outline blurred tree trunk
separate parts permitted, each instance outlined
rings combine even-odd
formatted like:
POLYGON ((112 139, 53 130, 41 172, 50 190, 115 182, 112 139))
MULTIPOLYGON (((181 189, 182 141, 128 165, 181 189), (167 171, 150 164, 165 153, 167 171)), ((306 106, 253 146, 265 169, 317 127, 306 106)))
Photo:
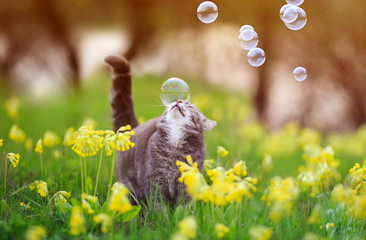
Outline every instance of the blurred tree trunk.
POLYGON ((262 122, 266 122, 266 108, 268 104, 269 99, 270 83, 270 75, 271 67, 270 62, 274 61, 273 57, 273 51, 271 42, 273 38, 274 32, 272 29, 273 16, 268 8, 263 8, 263 11, 257 16, 259 17, 258 21, 262 29, 262 34, 259 38, 259 45, 265 52, 266 56, 266 60, 264 64, 258 68, 258 76, 257 80, 258 82, 257 87, 254 94, 254 103, 258 119, 262 122))
POLYGON ((74 88, 79 89, 80 87, 80 66, 75 47, 72 43, 70 39, 70 34, 67 25, 61 16, 57 9, 57 7, 53 1, 54 0, 35 0, 36 8, 38 12, 38 16, 42 23, 46 24, 46 28, 51 36, 51 39, 54 41, 64 49, 66 55, 66 59, 69 71, 69 79, 71 83, 74 88))

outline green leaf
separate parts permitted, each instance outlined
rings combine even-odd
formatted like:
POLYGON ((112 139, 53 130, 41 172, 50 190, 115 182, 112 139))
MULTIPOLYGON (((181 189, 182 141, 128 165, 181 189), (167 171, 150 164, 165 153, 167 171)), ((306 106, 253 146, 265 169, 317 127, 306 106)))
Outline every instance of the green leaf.
POLYGON ((6 216, 7 218, 10 213, 10 209, 8 205, 5 200, 6 199, 2 199, 0 202, 0 217, 3 219, 5 219, 6 216))
MULTIPOLYGON (((141 206, 133 206, 132 209, 120 215, 122 216, 118 217, 120 216, 117 216, 117 219, 122 222, 127 222, 129 221, 138 215, 141 209, 141 206)), ((119 215, 121 214, 118 214, 119 215)))

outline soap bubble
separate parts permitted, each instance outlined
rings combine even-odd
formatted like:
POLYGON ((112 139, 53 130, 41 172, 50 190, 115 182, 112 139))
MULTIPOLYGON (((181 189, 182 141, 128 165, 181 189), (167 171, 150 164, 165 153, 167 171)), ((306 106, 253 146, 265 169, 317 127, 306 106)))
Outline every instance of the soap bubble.
POLYGON ((250 49, 247 55, 247 59, 250 65, 256 67, 258 67, 264 64, 266 58, 265 53, 261 48, 253 48, 251 49, 250 49))
POLYGON ((284 20, 284 12, 289 8, 294 6, 290 4, 285 4, 287 5, 283 5, 280 10, 280 17, 283 22, 284 20))
POLYGON ((244 30, 253 30, 254 32, 254 28, 250 25, 244 25, 240 28, 239 32, 242 32, 244 30))
POLYGON ((288 7, 285 11, 283 15, 283 22, 287 23, 291 23, 295 21, 298 17, 297 7, 293 6, 295 7, 288 7))
POLYGON ((257 46, 258 42, 258 36, 256 32, 254 30, 250 29, 245 29, 239 33, 239 41, 241 48, 243 48, 245 50, 249 50, 257 46))
POLYGON ((305 1, 303 0, 286 0, 287 3, 295 6, 299 6, 305 1))
POLYGON ((160 96, 163 103, 166 106, 170 105, 170 104, 179 100, 189 100, 190 95, 189 88, 188 84, 183 80, 178 78, 170 78, 164 82, 161 88, 161 92, 160 96))
POLYGON ((296 81, 304 81, 307 77, 307 72, 305 68, 301 67, 298 67, 294 69, 293 74, 296 81))
POLYGON ((215 21, 218 15, 218 9, 216 5, 212 2, 208 1, 205 1, 201 3, 197 9, 197 15, 200 21, 204 23, 211 23, 215 21))
POLYGON ((299 30, 303 28, 306 24, 307 20, 307 17, 305 12, 302 8, 298 7, 296 7, 298 16, 297 17, 295 21, 288 23, 289 22, 284 22, 287 27, 292 30, 299 30))

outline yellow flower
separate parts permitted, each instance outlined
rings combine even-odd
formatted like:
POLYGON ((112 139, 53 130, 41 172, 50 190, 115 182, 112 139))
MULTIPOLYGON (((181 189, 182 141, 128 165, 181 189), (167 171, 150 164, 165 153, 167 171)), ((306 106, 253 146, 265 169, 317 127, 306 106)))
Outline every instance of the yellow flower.
POLYGON ((85 224, 85 219, 82 210, 79 206, 75 206, 72 208, 72 212, 69 224, 70 226, 70 234, 74 236, 78 236, 86 231, 85 224))
POLYGON ((234 170, 235 175, 240 176, 245 176, 247 175, 247 171, 246 164, 245 162, 241 160, 242 161, 240 161, 234 165, 233 172, 234 170))
POLYGON ((224 225, 219 223, 215 225, 215 231, 218 238, 222 238, 223 237, 228 233, 229 233, 230 229, 224 225))
POLYGON ((13 125, 10 130, 9 134, 9 138, 17 143, 20 143, 25 141, 26 137, 25 133, 16 125, 13 125))
POLYGON ((217 153, 222 157, 223 157, 227 156, 229 152, 222 147, 220 146, 218 146, 217 149, 217 153))
POLYGON ((54 150, 53 152, 53 156, 55 159, 59 159, 60 158, 62 154, 61 151, 57 150, 54 150))
POLYGON ((51 148, 60 143, 60 139, 57 134, 51 131, 46 131, 43 138, 43 144, 46 148, 47 147, 51 148))
POLYGON ((261 225, 253 227, 249 230, 249 234, 251 238, 251 239, 256 240, 267 240, 271 238, 272 232, 270 228, 263 226, 259 226, 261 225))
POLYGON ((36 146, 35 151, 36 152, 40 154, 44 153, 43 152, 42 141, 42 139, 39 139, 37 142, 36 146))
POLYGON ((181 233, 186 237, 192 239, 196 237, 197 224, 194 216, 190 216, 186 217, 178 223, 179 231, 181 233))
POLYGON ((7 110, 8 116, 14 119, 16 118, 18 114, 18 110, 20 106, 20 99, 14 96, 5 101, 4 106, 5 109, 7 110))
POLYGON ((78 131, 74 133, 72 150, 76 153, 82 157, 91 156, 96 155, 97 153, 103 145, 103 137, 99 136, 99 132, 92 130, 90 126, 81 126, 78 131))
POLYGON ((74 144, 74 133, 75 135, 74 127, 73 129, 72 127, 68 129, 65 133, 63 143, 65 145, 70 146, 74 144))
POLYGON ((46 237, 47 236, 46 229, 42 226, 31 226, 27 231, 25 234, 25 239, 28 240, 40 240, 46 237))
POLYGON ((140 125, 146 122, 146 118, 142 116, 141 115, 138 119, 138 122, 140 125))
POLYGON ((112 225, 112 217, 104 213, 101 213, 101 214, 93 216, 93 218, 94 222, 98 223, 102 223, 101 229, 104 233, 108 232, 109 229, 112 225))
POLYGON ((23 202, 21 202, 20 205, 20 207, 24 210, 30 209, 30 203, 26 204, 23 202))
POLYGON ((0 139, 0 148, 3 144, 3 139, 0 139))
POLYGON ((28 138, 29 139, 26 139, 25 143, 25 147, 29 152, 32 148, 33 143, 32 139, 28 138))
POLYGON ((265 154, 264 156, 261 164, 263 171, 268 172, 272 170, 273 168, 272 156, 268 154, 265 154))
POLYGON ((319 224, 321 219, 320 217, 321 217, 320 213, 321 209, 321 207, 318 203, 313 209, 311 214, 308 219, 308 224, 319 224))
POLYGON ((35 181, 29 185, 30 190, 37 189, 37 191, 41 197, 46 197, 48 193, 47 182, 37 180, 35 181))
POLYGON ((20 160, 20 156, 19 154, 9 153, 8 153, 6 157, 7 160, 9 160, 14 168, 17 167, 18 164, 20 160))
POLYGON ((114 186, 114 191, 113 189, 112 193, 108 207, 109 210, 116 211, 120 213, 124 213, 132 209, 132 206, 127 196, 128 192, 128 190, 122 183, 118 183, 114 186))
POLYGON ((70 197, 70 192, 62 191, 58 191, 58 192, 54 194, 52 198, 54 198, 55 205, 57 206, 59 202, 64 203, 68 202, 67 201, 67 199, 65 199, 70 197))
POLYGON ((326 231, 332 230, 330 229, 334 228, 335 224, 334 226, 334 223, 328 223, 325 225, 326 231))
POLYGON ((81 125, 82 126, 92 127, 91 128, 91 129, 95 129, 97 123, 96 122, 96 121, 91 118, 86 118, 81 125))

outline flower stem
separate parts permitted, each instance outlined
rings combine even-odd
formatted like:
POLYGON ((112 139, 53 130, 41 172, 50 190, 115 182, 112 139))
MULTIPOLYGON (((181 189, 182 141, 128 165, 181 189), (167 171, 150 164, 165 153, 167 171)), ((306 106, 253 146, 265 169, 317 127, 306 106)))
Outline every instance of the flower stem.
POLYGON ((4 183, 4 196, 6 196, 6 190, 7 184, 6 186, 7 174, 7 159, 5 159, 5 168, 4 183))
POLYGON ((109 198, 111 190, 112 182, 114 175, 114 169, 116 157, 116 149, 113 153, 112 165, 111 168, 110 179, 108 187, 108 190, 106 202, 109 202, 109 198))
POLYGON ((40 155, 40 161, 41 173, 43 179, 44 176, 44 172, 43 161, 42 152, 40 155))
POLYGON ((100 154, 100 156, 98 168, 96 180, 94 192, 94 196, 96 195, 98 184, 100 172, 101 165, 103 153, 103 149, 102 147, 100 154))
POLYGON ((85 189, 88 195, 88 188, 89 190, 88 183, 87 174, 86 159, 87 158, 83 157, 84 173, 85 180, 84 181, 85 189))
POLYGON ((84 193, 84 179, 83 168, 83 164, 82 157, 80 157, 80 166, 81 180, 81 185, 82 193, 84 193))

